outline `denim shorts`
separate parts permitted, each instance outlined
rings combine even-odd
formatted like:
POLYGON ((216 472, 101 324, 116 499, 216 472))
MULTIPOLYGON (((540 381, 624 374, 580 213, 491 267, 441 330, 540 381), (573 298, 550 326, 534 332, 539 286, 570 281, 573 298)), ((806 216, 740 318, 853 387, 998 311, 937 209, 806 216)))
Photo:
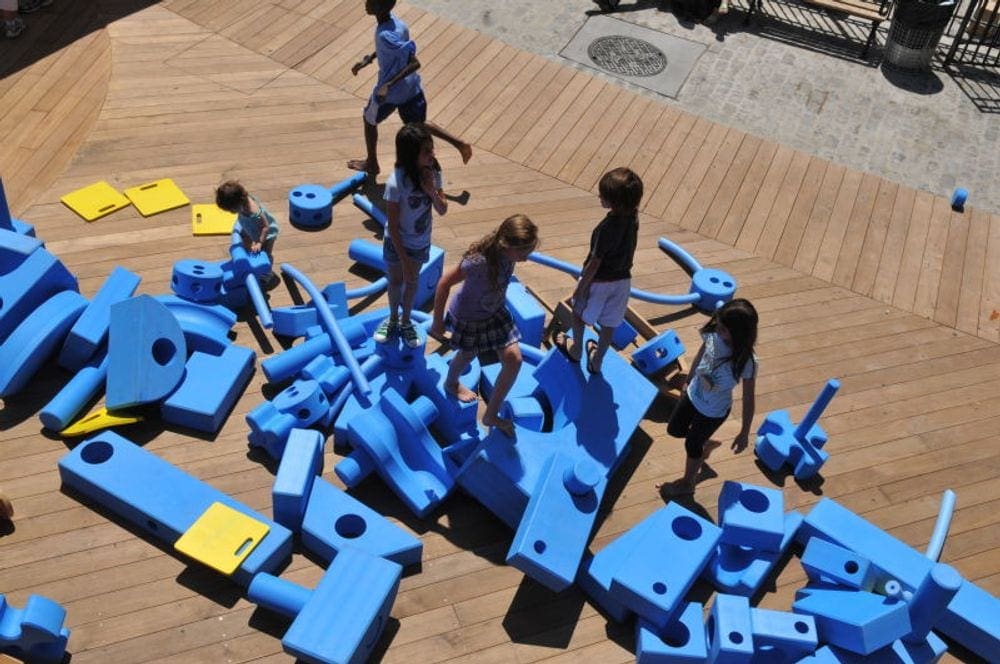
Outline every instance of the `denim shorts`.
MULTIPOLYGON (((391 241, 387 236, 383 242, 383 259, 386 264, 399 264, 401 260, 396 251, 395 247, 391 241)), ((430 245, 419 249, 414 249, 406 248, 405 251, 408 257, 422 265, 429 260, 429 255, 430 245)))

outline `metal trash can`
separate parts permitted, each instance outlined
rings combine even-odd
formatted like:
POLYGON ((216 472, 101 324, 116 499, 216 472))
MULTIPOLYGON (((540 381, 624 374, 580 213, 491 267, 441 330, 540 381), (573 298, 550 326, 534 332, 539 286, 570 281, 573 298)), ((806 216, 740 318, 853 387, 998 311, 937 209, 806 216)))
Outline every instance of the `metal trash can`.
POLYGON ((897 0, 887 39, 884 62, 897 68, 911 70, 923 70, 928 69, 940 39, 957 6, 955 0, 948 0, 941 2, 934 0, 897 0))

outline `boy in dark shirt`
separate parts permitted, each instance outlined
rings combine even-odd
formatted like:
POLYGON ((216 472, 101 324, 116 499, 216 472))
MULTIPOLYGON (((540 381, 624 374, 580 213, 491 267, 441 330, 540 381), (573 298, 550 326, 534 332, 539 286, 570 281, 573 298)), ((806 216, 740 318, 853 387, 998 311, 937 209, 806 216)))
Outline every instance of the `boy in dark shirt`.
POLYGON ((643 184, 638 175, 628 168, 620 167, 607 172, 598 183, 601 205, 610 211, 592 232, 589 252, 579 281, 573 295, 573 341, 571 345, 563 334, 555 340, 574 361, 579 361, 582 352, 577 341, 582 339, 585 325, 600 325, 597 342, 587 341, 587 367, 590 374, 598 374, 616 328, 623 322, 631 287, 631 268, 636 247, 638 227, 638 209, 643 193, 643 184))

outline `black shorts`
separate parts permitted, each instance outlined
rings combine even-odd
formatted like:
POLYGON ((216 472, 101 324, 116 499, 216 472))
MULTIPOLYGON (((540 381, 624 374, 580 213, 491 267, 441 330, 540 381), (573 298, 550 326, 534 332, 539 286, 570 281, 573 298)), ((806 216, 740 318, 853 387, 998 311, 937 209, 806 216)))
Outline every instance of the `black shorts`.
POLYGON ((695 407, 685 391, 675 408, 667 425, 667 433, 672 437, 685 439, 685 449, 688 457, 693 459, 702 457, 705 442, 711 437, 728 417, 728 411, 724 416, 716 418, 705 416, 695 407))

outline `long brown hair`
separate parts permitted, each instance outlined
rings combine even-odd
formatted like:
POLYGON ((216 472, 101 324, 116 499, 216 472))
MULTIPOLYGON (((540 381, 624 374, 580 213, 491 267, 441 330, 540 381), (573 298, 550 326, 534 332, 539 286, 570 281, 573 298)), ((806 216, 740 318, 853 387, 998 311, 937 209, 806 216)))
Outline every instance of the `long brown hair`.
POLYGON ((526 215, 518 213, 507 218, 493 231, 470 245, 463 257, 482 255, 486 261, 490 280, 496 290, 500 288, 499 277, 501 260, 504 249, 515 248, 519 249, 537 246, 538 242, 538 235, 537 226, 526 215))
POLYGON ((752 304, 748 300, 739 298, 730 301, 715 311, 708 322, 701 329, 702 333, 715 332, 720 323, 729 331, 732 341, 731 367, 735 378, 739 380, 748 361, 752 361, 754 346, 756 342, 758 329, 758 313, 752 304))

